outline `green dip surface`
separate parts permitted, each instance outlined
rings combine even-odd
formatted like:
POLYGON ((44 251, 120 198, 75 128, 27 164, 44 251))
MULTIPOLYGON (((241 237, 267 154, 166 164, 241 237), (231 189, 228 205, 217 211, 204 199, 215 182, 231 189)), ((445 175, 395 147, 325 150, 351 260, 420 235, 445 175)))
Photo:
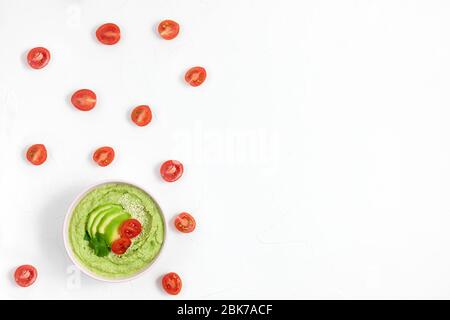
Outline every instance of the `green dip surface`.
POLYGON ((93 189, 84 196, 75 207, 69 223, 68 230, 69 243, 75 259, 93 273, 108 279, 117 279, 129 277, 143 270, 153 261, 160 251, 163 244, 165 229, 162 213, 159 207, 151 197, 141 189, 126 183, 107 183, 93 189), (119 204, 134 218, 140 221, 142 225, 142 231, 136 238, 132 239, 132 244, 124 254, 118 255, 111 252, 106 257, 97 257, 89 246, 89 242, 85 239, 87 218, 90 212, 99 206, 105 204, 119 204))

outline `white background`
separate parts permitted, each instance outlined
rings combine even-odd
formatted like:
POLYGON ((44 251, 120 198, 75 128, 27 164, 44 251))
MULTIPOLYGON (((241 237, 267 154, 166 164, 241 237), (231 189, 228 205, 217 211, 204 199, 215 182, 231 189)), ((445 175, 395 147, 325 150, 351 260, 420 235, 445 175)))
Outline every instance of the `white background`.
POLYGON ((177 271, 185 282, 180 298, 450 298, 450 2, 433 0, 324 0, 282 1, 240 0, 76 1, 46 0, 34 1, 0 0, 0 298, 40 298, 173 299, 160 290, 159 278, 168 271, 177 271), (150 272, 135 281, 118 284, 103 283, 78 274, 69 261, 62 242, 62 221, 71 202, 84 188, 107 179, 119 179, 141 184, 158 200, 169 222, 180 211, 190 211, 198 220, 198 229, 188 236, 169 228, 165 250, 150 272), (97 92, 98 104, 92 112, 82 113, 67 102, 73 91, 87 87, 97 92), (122 39, 117 46, 103 46, 94 39, 95 29, 104 22, 115 22, 122 28, 122 39), (185 175, 175 184, 164 183, 157 173, 160 163, 173 157, 185 163, 185 175), (18 288, 11 279, 15 267, 26 262, 38 267, 39 279, 31 288, 18 288), (52 60, 44 70, 31 70, 24 61, 28 49, 43 45, 52 52, 52 60), (155 120, 146 128, 135 127, 129 119, 129 111, 138 104, 151 104, 155 120), (29 165, 23 156, 28 145, 43 142, 49 150, 49 159, 41 168, 29 165), (154 32, 159 20, 171 17, 182 25, 178 39, 164 42, 154 32), (100 168, 91 161, 92 152, 101 145, 112 145, 118 154, 112 166, 100 168), (191 88, 182 81, 185 70, 197 64, 208 69, 208 79, 202 87, 191 88))

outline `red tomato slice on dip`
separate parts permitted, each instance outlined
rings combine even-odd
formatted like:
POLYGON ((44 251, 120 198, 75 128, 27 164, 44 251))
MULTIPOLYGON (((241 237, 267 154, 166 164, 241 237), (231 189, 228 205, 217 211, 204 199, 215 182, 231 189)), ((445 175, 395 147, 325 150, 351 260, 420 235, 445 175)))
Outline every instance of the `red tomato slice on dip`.
POLYGON ((174 223, 177 230, 183 233, 189 233, 195 230, 196 226, 196 222, 193 216, 186 212, 181 212, 175 219, 174 223))
POLYGON ((95 93, 92 90, 88 89, 80 89, 73 94, 71 98, 71 103, 78 109, 82 111, 89 111, 93 109, 95 107, 97 98, 95 93))
POLYGON ((180 27, 178 23, 172 20, 164 20, 159 24, 158 28, 158 32, 163 39, 167 40, 171 40, 175 38, 178 34, 180 29, 180 27))
POLYGON ((205 68, 198 66, 190 69, 186 72, 185 77, 185 81, 189 84, 194 87, 200 86, 205 80, 207 75, 205 68))
POLYGON ((27 61, 31 68, 36 69, 40 69, 44 67, 49 63, 50 59, 50 54, 49 50, 43 47, 37 47, 30 50, 27 55, 27 61))
POLYGON ((152 118, 152 113, 150 107, 147 105, 140 105, 133 109, 131 116, 132 121, 137 125, 142 127, 147 125, 151 122, 152 118))
POLYGON ((108 23, 101 25, 96 31, 96 36, 99 41, 103 44, 108 45, 113 45, 117 43, 120 39, 120 29, 116 24, 112 23, 108 23))
POLYGON ((106 146, 99 148, 94 152, 93 159, 98 165, 103 167, 107 166, 112 163, 115 157, 115 153, 113 148, 106 146))
POLYGON ((160 173, 163 179, 168 182, 173 182, 177 180, 182 176, 184 169, 182 163, 176 160, 169 160, 167 161, 166 161, 162 164, 160 169, 160 173))
POLYGON ((140 234, 142 230, 142 226, 140 222, 138 220, 134 219, 128 219, 122 223, 119 229, 119 233, 122 238, 127 238, 131 239, 136 237, 140 234))
POLYGON ((47 157, 47 152, 46 147, 42 144, 34 144, 28 148, 26 155, 28 161, 34 165, 38 166, 42 164, 46 161, 47 157))
POLYGON ((36 281, 38 273, 35 267, 31 265, 23 265, 18 267, 15 271, 14 276, 15 281, 19 286, 23 287, 27 287, 31 285, 36 281))
POLYGON ((182 283, 181 279, 178 274, 174 272, 171 272, 167 274, 162 278, 162 285, 164 289, 167 293, 172 295, 176 295, 181 291, 182 287, 182 283))
POLYGON ((119 255, 120 255, 126 252, 127 250, 131 245, 131 240, 128 238, 119 238, 112 243, 111 247, 111 251, 116 254, 119 255))

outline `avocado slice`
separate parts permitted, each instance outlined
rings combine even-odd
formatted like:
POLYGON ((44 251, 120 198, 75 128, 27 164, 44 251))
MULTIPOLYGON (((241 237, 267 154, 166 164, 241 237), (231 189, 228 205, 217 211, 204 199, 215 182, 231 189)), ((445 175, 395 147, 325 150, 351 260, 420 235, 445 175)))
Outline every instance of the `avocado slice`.
POLYGON ((108 225, 105 229, 105 233, 104 233, 106 241, 111 246, 112 242, 120 238, 119 229, 119 228, 123 222, 131 218, 130 214, 124 211, 122 211, 120 215, 115 217, 108 225))
POLYGON ((98 225, 97 232, 104 235, 106 227, 114 220, 114 219, 124 213, 123 212, 121 209, 120 211, 114 212, 110 214, 105 214, 98 225))
POLYGON ((99 225, 103 218, 110 215, 123 210, 123 208, 119 205, 113 205, 107 209, 102 211, 96 216, 91 225, 89 232, 89 233, 93 238, 95 236, 98 230, 99 225))
POLYGON ((112 204, 105 204, 107 205, 102 205, 98 207, 97 207, 89 214, 86 225, 86 229, 88 232, 90 237, 92 238, 94 235, 90 233, 91 227, 92 229, 92 224, 96 217, 104 211, 109 209, 115 205, 112 204))

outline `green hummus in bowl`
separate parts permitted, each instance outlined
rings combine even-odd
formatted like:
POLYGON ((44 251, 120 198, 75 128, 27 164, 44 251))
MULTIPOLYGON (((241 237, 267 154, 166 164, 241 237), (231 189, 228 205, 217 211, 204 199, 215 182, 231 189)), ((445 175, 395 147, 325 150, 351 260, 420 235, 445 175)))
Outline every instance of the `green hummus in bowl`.
POLYGON ((90 188, 79 196, 74 202, 67 213, 64 225, 64 243, 69 256, 72 260, 83 272, 96 279, 113 282, 131 280, 146 271, 158 256, 163 246, 165 238, 165 222, 163 214, 158 204, 146 191, 132 184, 121 182, 106 182, 90 188), (139 221, 142 227, 141 233, 131 240, 131 244, 123 254, 117 254, 111 251, 112 244, 121 237, 119 233, 119 227, 127 219, 135 219, 139 221))

